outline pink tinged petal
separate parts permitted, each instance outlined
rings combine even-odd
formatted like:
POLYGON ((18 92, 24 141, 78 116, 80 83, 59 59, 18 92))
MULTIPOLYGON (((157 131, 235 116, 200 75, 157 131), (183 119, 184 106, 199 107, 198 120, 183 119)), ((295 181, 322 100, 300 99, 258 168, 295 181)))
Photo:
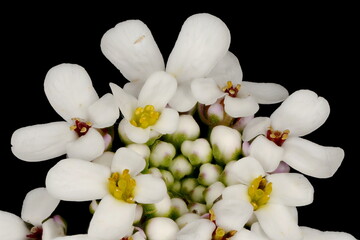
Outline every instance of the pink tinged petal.
POLYGON ((84 68, 75 64, 60 64, 50 69, 45 77, 44 86, 45 93, 51 105, 58 114, 68 122, 72 122, 70 119, 76 117, 84 119, 88 119, 87 108, 99 98, 93 86, 92 82, 88 74, 84 68))
POLYGON ((172 98, 169 103, 170 106, 179 112, 185 112, 189 111, 196 105, 197 101, 195 97, 193 96, 191 88, 190 82, 179 83, 176 92, 172 98))
POLYGON ((151 204, 159 202, 167 195, 167 189, 165 184, 163 180, 162 179, 149 174, 145 174, 143 175, 139 175, 135 177, 134 178, 136 182, 135 195, 135 201, 139 203, 147 204, 151 204))
POLYGON ((130 20, 118 23, 115 27, 107 31, 102 37, 100 46, 103 53, 108 59, 122 73, 124 77, 130 81, 145 81, 153 72, 157 71, 164 70, 164 61, 161 53, 148 27, 140 20, 130 20))
POLYGON ((108 192, 107 184, 111 173, 109 168, 102 165, 78 159, 67 159, 59 161, 54 167, 52 167, 49 171, 46 178, 46 188, 51 195, 56 198, 67 201, 88 201, 103 198, 108 192))
POLYGON ((119 110, 116 104, 114 96, 111 94, 107 93, 98 100, 91 105, 88 109, 89 118, 88 120, 92 122, 92 126, 96 128, 104 128, 112 126, 116 121, 119 117, 119 110))
POLYGON ((265 137, 261 135, 260 135, 251 143, 250 150, 250 156, 253 157, 259 161, 263 167, 266 172, 271 172, 275 170, 278 166, 280 162, 283 158, 284 153, 284 149, 283 148, 278 146, 273 142, 269 140, 265 137))
POLYGON ((227 200, 231 200, 246 201, 244 202, 248 201, 250 205, 250 199, 248 193, 248 186, 241 184, 235 184, 237 185, 232 185, 225 188, 222 193, 222 199, 227 200))
POLYGON ((240 201, 236 199, 231 200, 222 200, 215 203, 212 208, 216 217, 216 222, 217 226, 223 229, 227 232, 234 230, 238 231, 242 229, 247 221, 248 221, 253 213, 253 208, 251 204, 247 201, 240 201))
POLYGON ((124 123, 124 130, 125 134, 129 139, 131 141, 135 143, 141 143, 139 144, 146 143, 150 138, 150 127, 144 129, 140 127, 136 127, 132 125, 129 121, 126 120, 124 123))
POLYGON ((259 110, 259 106, 258 104, 252 96, 248 96, 243 98, 235 97, 231 97, 227 95, 224 100, 225 110, 225 112, 229 115, 234 118, 243 117, 245 117, 253 115, 259 110))
POLYGON ((178 240, 190 240, 194 239, 199 240, 206 240, 211 239, 212 234, 216 227, 214 223, 207 219, 200 219, 195 221, 194 221, 187 224, 177 233, 176 238, 178 240))
POLYGON ((177 130, 179 122, 179 114, 176 110, 169 108, 164 108, 160 116, 155 125, 151 126, 151 128, 158 132, 162 134, 171 134, 175 132, 177 130))
POLYGON ((256 178, 260 176, 265 176, 265 172, 263 167, 258 160, 252 157, 244 157, 239 160, 232 165, 232 171, 236 176, 237 180, 241 183, 248 185, 250 185, 252 181, 256 178))
POLYGON ((21 218, 26 222, 30 223, 35 226, 41 226, 43 221, 50 216, 59 204, 60 200, 55 198, 49 194, 46 188, 41 187, 34 189, 27 193, 23 202, 21 214, 21 218))
POLYGON ((215 103, 219 98, 224 97, 226 93, 221 90, 213 78, 197 78, 199 79, 194 79, 191 84, 191 87, 192 93, 195 98, 198 102, 202 104, 209 105, 215 103))
POLYGON ((289 128, 291 136, 303 136, 308 134, 312 132, 321 126, 325 122, 328 117, 330 113, 330 107, 328 101, 322 97, 319 97, 315 92, 308 90, 298 90, 289 96, 273 113, 270 117, 272 121, 272 127, 276 130, 282 131, 289 128))
POLYGON ((267 181, 272 183, 272 190, 270 198, 269 203, 273 203, 282 204, 288 206, 304 206, 309 204, 313 202, 314 190, 313 186, 311 184, 308 179, 301 174, 295 173, 281 173, 277 174, 271 174, 266 177, 267 181))
POLYGON ((115 99, 116 104, 119 108, 125 119, 130 120, 132 117, 137 106, 138 101, 137 100, 134 96, 130 94, 125 92, 122 88, 117 85, 113 83, 110 83, 110 87, 112 92, 115 99))
POLYGON ((14 155, 21 160, 33 162, 41 161, 57 157, 62 155, 66 153, 66 145, 71 142, 77 139, 77 134, 73 131, 71 131, 67 122, 52 122, 54 123, 41 124, 25 127, 19 129, 14 132, 11 138, 12 149, 11 149, 14 155))
POLYGON ((177 87, 177 82, 175 78, 169 74, 163 71, 159 71, 152 74, 145 82, 139 94, 138 101, 138 106, 143 107, 147 105, 153 105, 158 111, 163 109, 174 95, 176 91, 177 87))
POLYGON ((229 30, 223 21, 212 15, 204 13, 190 16, 184 23, 174 47, 168 59, 166 67, 166 71, 175 76, 180 81, 188 81, 195 78, 205 77, 223 56, 227 53, 230 43, 230 34, 229 30))
POLYGON ((282 146, 285 150, 285 152, 283 160, 293 168, 299 171, 304 174, 314 177, 321 178, 328 178, 334 175, 337 170, 340 166, 344 158, 344 150, 338 147, 332 147, 322 146, 302 138, 292 137, 287 139, 282 146))
POLYGON ((297 222, 294 218, 289 207, 279 204, 275 204, 267 203, 266 205, 254 212, 261 226, 264 231, 271 239, 284 240, 302 240, 302 234, 300 228, 297 224, 297 222))
POLYGON ((45 221, 42 225, 43 232, 42 235, 42 240, 51 240, 56 239, 56 237, 66 236, 65 235, 65 229, 63 224, 60 224, 56 222, 53 218, 49 218, 49 219, 45 221))
POLYGON ((0 210, 0 239, 13 240, 27 240, 26 235, 30 233, 23 220, 19 217, 11 213, 3 211, 0 210))
POLYGON ((104 139, 100 133, 96 130, 92 128, 90 128, 87 133, 83 136, 77 139, 77 140, 67 144, 67 156, 70 158, 76 158, 88 161, 94 160, 96 158, 102 155, 105 150, 105 144, 104 139))
POLYGON ((282 86, 278 84, 274 83, 263 83, 251 82, 243 81, 242 83, 242 87, 246 88, 247 92, 253 97, 254 97, 259 104, 273 104, 281 102, 285 100, 289 95, 288 91, 282 86))
POLYGON ((116 199, 111 195, 106 195, 101 201, 91 220, 88 231, 89 236, 92 237, 102 239, 121 239, 127 235, 131 229, 135 218, 136 204, 132 204, 121 201, 116 199))
POLYGON ((113 159, 111 167, 111 171, 113 172, 117 172, 122 173, 123 170, 128 169, 131 176, 135 176, 139 174, 145 167, 146 163, 145 159, 140 155, 134 151, 130 149, 125 147, 120 147, 116 152, 113 159))
POLYGON ((304 227, 303 226, 299 228, 301 228, 304 238, 302 239, 307 240, 356 240, 356 238, 349 234, 344 232, 340 232, 326 231, 325 232, 315 229, 308 227, 304 227))
POLYGON ((253 139, 259 135, 265 135, 267 131, 271 125, 271 121, 270 118, 266 117, 257 117, 250 120, 250 121, 245 127, 243 131, 242 137, 244 141, 249 141, 253 139))

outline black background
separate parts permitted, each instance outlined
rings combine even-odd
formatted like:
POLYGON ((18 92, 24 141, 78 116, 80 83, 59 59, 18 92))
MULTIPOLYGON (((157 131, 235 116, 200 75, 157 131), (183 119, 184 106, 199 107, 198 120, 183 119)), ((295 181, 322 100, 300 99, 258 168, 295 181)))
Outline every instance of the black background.
MULTIPOLYGON (((178 2, 178 6, 146 6, 136 3, 132 6, 94 5, 76 7, 72 4, 63 3, 56 6, 14 6, 3 8, 3 13, 8 17, 1 16, 1 112, 2 139, 0 147, 1 158, 0 191, 0 209, 20 215, 22 201, 28 191, 44 185, 46 173, 60 158, 37 163, 30 163, 22 161, 13 156, 10 149, 10 139, 13 132, 20 127, 36 124, 62 120, 50 106, 43 91, 43 83, 45 75, 50 68, 61 63, 75 63, 84 67, 90 75, 94 86, 100 96, 111 91, 107 83, 112 82, 122 85, 126 82, 120 72, 105 58, 100 49, 100 40, 103 34, 119 22, 129 19, 140 19, 149 27, 162 53, 165 60, 173 47, 182 24, 186 18, 195 13, 208 12, 220 18, 227 24, 232 36, 230 50, 238 57, 244 73, 244 80, 258 82, 272 82, 281 84, 291 93, 299 89, 311 89, 328 100, 331 107, 331 113, 325 124, 305 138, 326 146, 339 146, 345 150, 345 159, 336 174, 331 179, 321 179, 309 178, 315 189, 314 201, 311 205, 299 208, 299 224, 323 230, 340 231, 349 232, 359 239, 358 218, 359 214, 358 137, 359 125, 357 120, 358 108, 357 78, 351 73, 355 65, 352 59, 355 49, 352 43, 356 29, 354 25, 355 17, 351 12, 352 6, 327 5, 317 6, 288 5, 270 6, 259 4, 251 7, 226 5, 224 10, 220 10, 220 3, 198 7, 182 5, 178 2), (93 7, 91 12, 85 7, 93 7)), ((91 216, 88 211, 88 203, 61 202, 55 213, 62 215, 69 223, 68 234, 85 233, 91 216)), ((257 115, 268 115, 279 105, 263 106, 257 115)))

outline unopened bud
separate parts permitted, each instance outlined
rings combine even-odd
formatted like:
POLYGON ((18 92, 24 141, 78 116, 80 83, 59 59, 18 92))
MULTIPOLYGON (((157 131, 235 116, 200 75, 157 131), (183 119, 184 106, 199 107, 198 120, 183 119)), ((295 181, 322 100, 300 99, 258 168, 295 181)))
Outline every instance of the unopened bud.
POLYGON ((176 235, 179 230, 178 226, 175 222, 175 221, 169 218, 163 217, 154 217, 156 218, 152 218, 146 223, 145 232, 148 239, 149 240, 172 240, 176 239, 176 235))
POLYGON ((196 202, 195 202, 188 204, 189 212, 197 214, 201 216, 202 215, 208 212, 207 206, 204 204, 196 202))
POLYGON ((195 178, 186 178, 181 181, 181 192, 186 195, 189 195, 195 188, 195 187, 199 185, 197 179, 195 178))
POLYGON ((235 184, 239 184, 239 182, 236 176, 238 175, 236 174, 235 174, 233 169, 232 166, 235 162, 238 162, 235 160, 228 162, 225 167, 223 171, 220 176, 220 180, 227 186, 233 185, 235 184))
POLYGON ((160 202, 153 204, 142 204, 143 206, 144 215, 147 217, 151 218, 154 217, 166 217, 170 216, 171 212, 171 208, 172 206, 170 197, 167 194, 160 202))
POLYGON ((158 140, 154 144, 151 149, 150 160, 150 166, 155 167, 169 167, 173 158, 175 157, 176 151, 175 147, 170 143, 158 140))
POLYGON ((200 215, 199 215, 195 213, 189 212, 190 213, 185 213, 185 214, 176 219, 176 222, 180 229, 184 227, 187 224, 194 221, 199 219, 201 218, 200 215))
POLYGON ((219 180, 220 175, 222 171, 222 169, 219 165, 208 163, 204 163, 206 164, 201 165, 199 171, 198 182, 203 185, 205 186, 209 186, 215 182, 219 180))
POLYGON ((192 115, 188 115, 186 114, 184 115, 180 115, 179 120, 178 128, 177 129, 174 133, 170 134, 164 136, 165 140, 172 143, 177 147, 180 147, 182 143, 186 140, 194 140, 198 138, 200 134, 200 128, 198 124, 192 115))
POLYGON ((181 155, 180 155, 173 159, 173 160, 169 167, 169 169, 173 175, 175 179, 181 179, 185 176, 191 174, 193 170, 193 168, 191 164, 185 156, 181 155))
POLYGON ((219 182, 215 182, 207 188, 204 192, 205 202, 206 200, 206 206, 210 209, 216 200, 221 196, 222 192, 225 188, 225 186, 223 183, 219 182))
POLYGON ((160 171, 163 179, 168 189, 172 186, 174 182, 174 178, 171 172, 163 169, 160 170, 160 171))
POLYGON ((171 214, 171 218, 176 219, 184 214, 189 212, 188 207, 187 209, 187 204, 185 202, 182 198, 173 198, 171 199, 172 209, 171 214))
POLYGON ((193 166, 197 166, 201 164, 210 162, 212 159, 212 151, 211 147, 209 143, 206 139, 202 138, 200 138, 194 141, 190 141, 188 140, 183 142, 181 146, 181 150, 182 154, 188 158, 190 162, 193 166))
POLYGON ((202 185, 200 185, 196 186, 193 190, 193 191, 190 192, 190 196, 191 200, 195 201, 193 202, 205 203, 204 192, 206 188, 202 185))

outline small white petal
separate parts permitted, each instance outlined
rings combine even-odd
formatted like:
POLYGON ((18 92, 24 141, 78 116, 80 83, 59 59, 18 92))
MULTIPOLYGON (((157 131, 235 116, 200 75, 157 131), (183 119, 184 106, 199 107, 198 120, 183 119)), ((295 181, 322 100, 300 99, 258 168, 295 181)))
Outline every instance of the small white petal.
POLYGON ((224 102, 225 108, 224 108, 226 113, 232 117, 236 118, 241 117, 245 117, 253 115, 259 110, 259 106, 258 104, 252 96, 250 96, 243 98, 235 97, 231 97, 227 95, 225 98, 224 102))
POLYGON ((155 125, 151 126, 151 128, 158 132, 162 134, 170 134, 174 133, 177 129, 179 124, 179 114, 176 110, 169 108, 164 108, 160 116, 155 125))
POLYGON ((247 186, 243 184, 234 184, 236 185, 232 185, 225 188, 222 193, 222 199, 227 200, 235 199, 241 201, 250 201, 250 199, 248 193, 248 186, 247 186))
POLYGON ((40 226, 45 219, 49 217, 59 204, 60 200, 55 198, 49 194, 46 188, 41 187, 32 190, 27 193, 23 202, 21 214, 21 218, 26 222, 30 223, 35 226, 40 226))
POLYGON ((84 68, 75 64, 60 64, 50 69, 45 77, 44 86, 45 93, 51 105, 58 114, 64 119, 69 122, 71 122, 71 118, 77 117, 83 119, 88 119, 87 108, 99 98, 93 86, 92 82, 88 74, 84 68))
POLYGON ((154 71, 164 70, 164 62, 160 51, 148 27, 140 20, 128 20, 119 23, 113 28, 108 30, 102 37, 100 46, 103 53, 120 71, 124 76, 124 77, 130 81, 145 81, 154 71))
POLYGON ((198 102, 202 104, 209 105, 215 103, 219 98, 224 97, 226 93, 221 90, 213 78, 197 78, 192 81, 191 86, 192 93, 195 98, 198 102))
POLYGON ((145 174, 143 175, 139 175, 135 177, 134 178, 136 182, 135 195, 135 201, 139 203, 149 204, 156 203, 162 200, 167 194, 167 189, 164 181, 160 178, 153 176, 150 174, 145 174))
POLYGON ((123 90, 127 93, 137 98, 138 97, 143 85, 145 81, 131 81, 133 82, 128 82, 123 85, 123 90))
POLYGON ((132 125, 129 121, 125 120, 124 125, 124 131, 126 135, 129 139, 130 140, 135 143, 146 143, 150 138, 150 127, 144 129, 140 127, 136 127, 132 125))
POLYGON ((304 174, 314 177, 321 178, 328 178, 334 175, 337 170, 340 166, 344 158, 344 150, 338 147, 330 147, 322 146, 312 142, 305 139, 294 137, 290 137, 292 138, 287 139, 282 146, 285 150, 283 159, 288 165, 304 174))
POLYGON ((91 220, 88 231, 89 236, 94 237, 101 239, 121 239, 129 233, 129 231, 132 227, 135 216, 136 208, 136 204, 132 204, 121 201, 116 199, 111 195, 106 195, 101 201, 91 220))
POLYGON ((47 220, 42 224, 43 233, 42 234, 42 240, 52 240, 56 238, 57 237, 65 236, 65 230, 64 225, 58 223, 52 218, 51 218, 47 220))
POLYGON ((30 233, 25 224, 21 218, 11 213, 3 211, 0 210, 0 239, 13 240, 25 240, 29 239, 25 236, 30 233))
POLYGON ((250 121, 245 127, 243 131, 242 137, 244 141, 249 141, 258 136, 259 135, 265 135, 267 130, 268 130, 271 125, 271 119, 267 117, 257 117, 250 120, 250 121))
POLYGON ((272 83, 263 83, 251 82, 243 81, 242 83, 242 87, 245 87, 247 91, 253 97, 254 97, 259 104, 272 104, 281 102, 285 100, 289 95, 288 91, 282 86, 278 84, 272 83))
POLYGON ((145 167, 146 163, 145 159, 140 155, 134 151, 130 149, 125 147, 120 147, 116 152, 113 159, 111 167, 111 171, 113 172, 117 172, 122 173, 123 170, 128 169, 131 176, 135 176, 139 174, 145 167))
POLYGON ((244 157, 239 160, 232 165, 233 171, 232 171, 236 176, 238 181, 244 184, 249 185, 250 185, 252 181, 256 178, 260 176, 265 176, 265 172, 264 169, 258 160, 252 157, 244 157))
POLYGON ((95 128, 104 128, 112 126, 116 121, 119 117, 119 110, 115 102, 115 97, 111 94, 107 93, 98 100, 95 102, 88 108, 89 118, 95 128))
POLYGON ((100 164, 109 168, 111 168, 111 166, 115 153, 108 151, 105 152, 100 156, 92 161, 94 163, 100 164))
POLYGON ((137 100, 134 96, 126 92, 120 87, 114 83, 110 83, 110 87, 114 97, 115 97, 115 101, 121 112, 123 114, 125 119, 130 120, 132 117, 135 110, 137 106, 138 101, 137 100))
POLYGON ((185 112, 189 111, 196 105, 197 101, 195 97, 193 95, 191 89, 191 83, 189 82, 185 82, 183 83, 179 83, 175 94, 172 98, 169 103, 170 106, 179 112, 185 112))
POLYGON ((35 162, 49 159, 53 158, 58 157, 66 153, 66 145, 71 142, 77 139, 77 134, 69 129, 69 124, 66 122, 51 122, 53 123, 41 124, 35 125, 21 128, 15 131, 12 136, 11 139, 12 148, 11 149, 14 155, 18 158, 25 161, 35 162))
POLYGON ((176 235, 179 230, 177 225, 172 219, 164 217, 154 217, 156 218, 151 218, 147 223, 145 231, 147 236, 149 240, 177 240, 176 235))
POLYGON ((214 223, 207 219, 201 219, 191 222, 186 225, 178 232, 176 236, 176 240, 207 240, 211 239, 212 234, 216 227, 214 223))
POLYGON ((280 173, 276 174, 271 174, 266 177, 267 181, 272 183, 272 191, 270 197, 269 203, 275 203, 282 204, 288 206, 304 206, 309 204, 313 202, 314 189, 308 179, 301 174, 295 173, 280 173))
POLYGON ((46 179, 46 188, 51 195, 59 199, 69 201, 88 201, 102 198, 108 193, 107 184, 111 173, 109 168, 106 167, 99 164, 89 162, 77 159, 66 159, 60 161, 48 171, 46 179))
POLYGON ((77 139, 77 140, 67 144, 67 156, 70 158, 78 158, 84 160, 90 161, 102 155, 105 149, 105 143, 103 138, 101 134, 96 130, 92 128, 90 128, 87 133, 83 136, 77 139))
POLYGON ((298 90, 292 94, 274 111, 270 117, 272 121, 272 126, 275 130, 284 131, 285 129, 289 129, 292 136, 303 136, 308 134, 312 132, 321 126, 325 122, 328 117, 330 113, 330 107, 328 101, 322 97, 319 97, 315 92, 308 90, 298 90))

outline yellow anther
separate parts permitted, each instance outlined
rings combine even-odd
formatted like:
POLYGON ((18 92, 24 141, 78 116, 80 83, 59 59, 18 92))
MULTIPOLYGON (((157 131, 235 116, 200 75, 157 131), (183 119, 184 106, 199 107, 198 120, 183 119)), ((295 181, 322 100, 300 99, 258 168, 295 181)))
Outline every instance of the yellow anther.
POLYGON ((81 133, 85 133, 87 130, 87 128, 86 127, 82 127, 80 131, 81 133))
POLYGON ((210 216, 210 221, 215 221, 216 219, 215 213, 214 213, 213 209, 211 209, 209 210, 210 216))
POLYGON ((134 190, 136 186, 136 181, 130 176, 129 171, 128 169, 125 169, 121 174, 117 172, 113 173, 109 179, 108 180, 108 187, 109 191, 116 199, 124 201, 130 203, 134 203, 134 190))
POLYGON ((88 121, 86 123, 90 128, 92 126, 92 122, 88 121))
POLYGON ((233 85, 231 81, 227 81, 227 86, 228 90, 230 87, 231 89, 233 85))
POLYGON ((160 116, 160 112, 156 111, 154 106, 152 105, 146 105, 144 108, 140 107, 136 108, 136 109, 134 112, 133 117, 130 121, 131 124, 136 127, 146 128, 155 124, 159 118, 160 116))
POLYGON ((70 125, 70 130, 74 131, 77 127, 76 125, 72 125, 71 127, 70 125))
POLYGON ((258 210, 259 208, 267 204, 268 200, 269 201, 272 190, 272 183, 267 182, 267 181, 264 177, 260 176, 255 179, 252 182, 248 189, 248 194, 250 198, 250 202, 252 205, 254 209, 254 211, 258 210))
POLYGON ((239 84, 237 84, 236 87, 237 90, 239 91, 241 87, 241 85, 239 84))

